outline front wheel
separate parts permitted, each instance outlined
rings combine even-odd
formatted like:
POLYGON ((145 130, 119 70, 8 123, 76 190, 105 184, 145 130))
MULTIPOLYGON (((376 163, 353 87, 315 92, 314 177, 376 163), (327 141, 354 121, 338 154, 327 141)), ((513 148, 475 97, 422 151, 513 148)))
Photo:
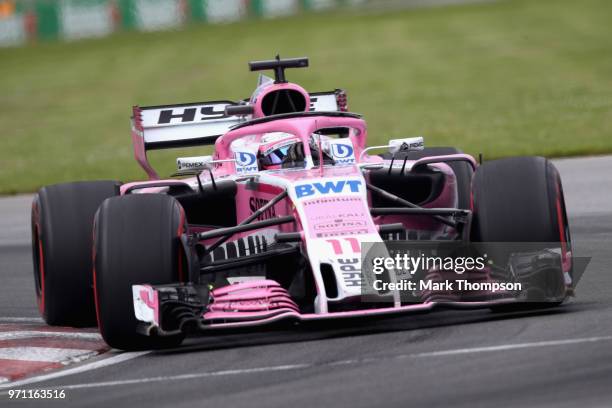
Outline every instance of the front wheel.
POLYGON ((538 299, 558 299, 558 301, 531 302, 521 305, 522 308, 549 306, 557 305, 565 298, 566 286, 571 284, 572 271, 571 258, 571 241, 560 175, 552 163, 543 157, 514 157, 485 163, 476 170, 473 182, 474 212, 472 235, 472 240, 487 245, 494 243, 492 253, 495 260, 500 267, 506 267, 510 257, 520 255, 512 253, 512 248, 523 248, 538 251, 548 247, 559 248, 561 258, 560 263, 561 271, 557 268, 542 269, 538 276, 529 276, 529 282, 537 282, 538 299))
POLYGON ((105 341, 112 347, 125 350, 150 349, 178 346, 181 342, 184 336, 160 337, 149 337, 138 333, 132 298, 132 284, 169 284, 183 280, 183 253, 179 239, 185 228, 186 223, 184 211, 178 201, 172 197, 161 194, 137 194, 108 199, 101 206, 96 216, 94 228, 94 286, 98 323, 100 332, 105 341))

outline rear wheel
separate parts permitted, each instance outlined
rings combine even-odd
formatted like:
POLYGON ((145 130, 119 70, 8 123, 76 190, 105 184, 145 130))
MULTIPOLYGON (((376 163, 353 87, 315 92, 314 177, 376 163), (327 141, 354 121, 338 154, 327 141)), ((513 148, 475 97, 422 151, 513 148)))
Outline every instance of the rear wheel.
POLYGON ((183 209, 175 198, 161 194, 138 194, 113 198, 105 201, 101 206, 96 216, 94 231, 94 287, 99 328, 103 338, 111 347, 128 350, 159 348, 178 346, 184 336, 160 337, 149 337, 138 333, 132 298, 132 284, 169 284, 183 280, 182 268, 186 266, 184 261, 180 241, 180 237, 184 230, 186 221, 183 209))
MULTIPOLYGON (((560 176, 557 170, 551 162, 541 157, 515 157, 485 163, 476 170, 473 183, 474 211, 472 241, 487 243, 552 243, 561 248, 561 255, 567 273, 571 276, 571 241, 560 176)), ((549 278, 538 280, 550 286, 542 289, 554 293, 565 293, 564 277, 556 275, 549 278)), ((502 246, 493 251, 497 263, 504 267, 511 250, 502 246)), ((534 307, 551 306, 561 302, 550 302, 546 303, 524 303, 522 307, 534 307)), ((540 247, 534 244, 533 248, 540 247)))
POLYGON ((42 187, 32 202, 32 246, 35 288, 40 312, 47 325, 80 326, 94 326, 96 322, 91 273, 92 267, 91 251, 92 239, 92 230, 94 215, 100 205, 105 199, 118 194, 120 183, 113 181, 91 181, 60 184, 42 187))

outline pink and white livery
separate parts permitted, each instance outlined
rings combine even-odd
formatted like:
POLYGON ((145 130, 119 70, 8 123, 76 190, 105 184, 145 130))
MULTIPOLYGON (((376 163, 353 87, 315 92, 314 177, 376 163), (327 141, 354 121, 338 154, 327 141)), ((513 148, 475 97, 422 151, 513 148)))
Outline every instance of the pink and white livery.
POLYGON ((33 249, 36 291, 41 314, 49 325, 97 326, 107 344, 118 349, 135 349, 177 346, 187 334, 205 335, 209 331, 321 320, 394 315, 443 307, 460 308, 481 307, 506 308, 560 304, 573 289, 571 245, 560 176, 552 164, 542 157, 518 157, 478 164, 473 157, 449 147, 424 148, 423 137, 398 138, 382 146, 367 146, 368 129, 361 115, 349 113, 344 90, 310 93, 285 79, 285 69, 309 66, 307 58, 250 62, 250 70, 274 70, 274 79, 262 76, 250 99, 133 108, 132 135, 136 158, 149 180, 122 184, 114 181, 77 182, 43 187, 35 198, 32 211, 33 249), (407 274, 394 267, 372 272, 372 253, 382 260, 403 250, 423 259, 424 247, 468 249, 473 256, 489 243, 486 265, 465 273, 446 267, 425 267, 407 274), (214 145, 213 155, 177 158, 178 172, 167 179, 161 179, 146 157, 150 149, 214 145), (457 290, 443 283, 458 278, 477 283, 482 290, 457 290), (499 243, 530 243, 529 251, 512 249, 499 243), (494 283, 514 283, 502 291, 486 290, 494 283), (425 282, 424 286, 405 290, 407 280, 425 282))

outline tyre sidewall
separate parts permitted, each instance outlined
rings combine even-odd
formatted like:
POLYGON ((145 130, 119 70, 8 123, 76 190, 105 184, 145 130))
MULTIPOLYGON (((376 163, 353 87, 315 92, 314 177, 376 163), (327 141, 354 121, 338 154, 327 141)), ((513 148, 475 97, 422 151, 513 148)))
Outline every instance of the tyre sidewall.
POLYGON ((172 197, 161 194, 136 194, 108 199, 101 206, 96 216, 94 231, 94 275, 97 317, 101 334, 107 343, 113 347, 126 350, 146 349, 164 347, 180 342, 181 338, 162 338, 148 337, 137 333, 137 321, 134 314, 132 291, 132 284, 169 284, 181 280, 183 274, 180 270, 182 253, 180 242, 180 237, 185 227, 185 217, 181 205, 172 197))
POLYGON ((47 324, 71 326, 94 326, 96 322, 91 273, 92 268, 91 251, 93 221, 95 212, 104 199, 118 194, 120 183, 113 181, 95 181, 60 184, 41 188, 32 203, 32 243, 35 289, 40 312, 47 324))

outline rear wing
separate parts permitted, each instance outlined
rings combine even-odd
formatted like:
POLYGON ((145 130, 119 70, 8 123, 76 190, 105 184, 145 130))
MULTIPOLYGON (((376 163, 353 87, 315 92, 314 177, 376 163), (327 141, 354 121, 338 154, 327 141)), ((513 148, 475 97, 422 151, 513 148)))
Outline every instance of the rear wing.
POLYGON ((234 101, 213 101, 207 102, 173 105, 142 107, 134 106, 133 111, 133 128, 141 131, 146 150, 214 144, 217 137, 228 131, 230 127, 244 120, 238 117, 225 115, 226 106, 238 105, 234 101))
MULTIPOLYGON (((225 112, 227 107, 242 104, 237 102, 225 100, 226 101, 216 101, 143 107, 134 106, 131 121, 131 129, 135 158, 151 179, 159 179, 158 175, 148 162, 147 151, 151 150, 209 145, 213 145, 218 137, 226 133, 234 126, 251 119, 252 115, 230 115, 225 112)), ((346 95, 340 89, 335 91, 311 93, 310 97, 311 101, 309 111, 346 111, 346 95)))
POLYGON ((309 93, 310 99, 310 106, 309 111, 315 111, 319 112, 330 111, 340 111, 347 112, 347 103, 345 90, 337 89, 336 90, 327 92, 321 92, 309 93))
POLYGON ((151 179, 160 178, 148 162, 147 155, 148 150, 207 145, 214 144, 217 138, 228 131, 231 127, 245 120, 245 118, 226 115, 225 110, 227 106, 237 105, 237 102, 227 101, 213 101, 207 102, 143 107, 133 106, 132 127, 132 137, 134 148, 135 158, 151 179))

